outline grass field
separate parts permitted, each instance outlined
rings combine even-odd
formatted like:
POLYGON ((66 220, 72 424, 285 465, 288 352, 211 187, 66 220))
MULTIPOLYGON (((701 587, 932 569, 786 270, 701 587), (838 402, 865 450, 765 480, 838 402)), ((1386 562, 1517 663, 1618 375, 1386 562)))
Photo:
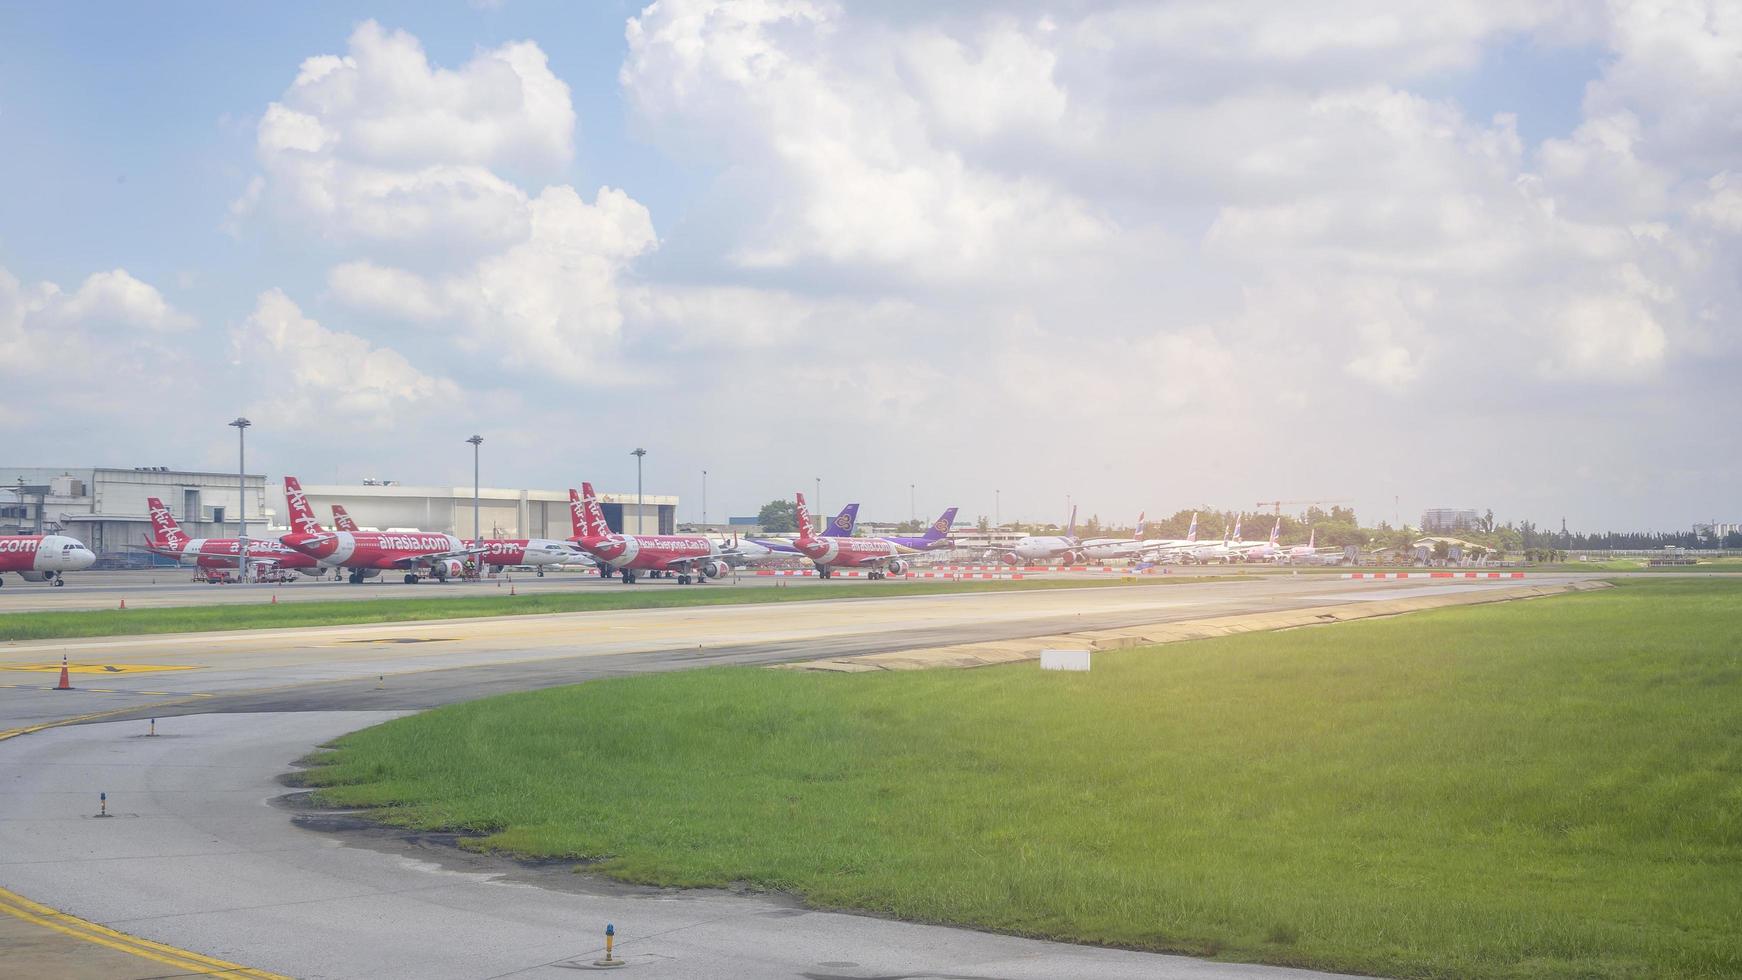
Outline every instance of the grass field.
POLYGON ((1128 581, 1113 579, 994 581, 984 582, 881 582, 874 584, 820 584, 791 587, 772 586, 621 589, 570 594, 544 592, 521 596, 496 595, 468 598, 344 600, 251 605, 229 604, 129 610, 91 610, 0 614, 0 641, 383 623, 610 610, 789 602, 847 598, 879 598, 952 593, 1115 587, 1141 588, 1221 580, 1216 576, 1167 576, 1128 581))
POLYGON ((742 883, 803 894, 810 903, 1052 938, 1410 977, 1543 978, 1710 977, 1742 975, 1742 582, 1657 580, 1586 594, 1098 655, 1092 674, 1042 674, 1032 663, 968 671, 839 675, 733 668, 619 679, 451 706, 346 736, 306 774, 331 804, 378 806, 392 823, 481 831, 475 845, 524 855, 573 857, 619 879, 675 885, 742 883))

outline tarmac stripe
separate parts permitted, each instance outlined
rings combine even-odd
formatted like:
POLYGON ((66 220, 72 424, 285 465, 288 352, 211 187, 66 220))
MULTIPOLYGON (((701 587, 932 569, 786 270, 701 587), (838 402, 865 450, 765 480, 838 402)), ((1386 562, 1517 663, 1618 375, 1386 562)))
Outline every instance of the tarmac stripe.
POLYGON ((0 730, 0 741, 34 733, 53 728, 85 722, 155 707, 184 704, 212 696, 189 694, 170 701, 147 705, 139 705, 72 716, 12 729, 0 730))
POLYGON ((206 976, 248 978, 252 980, 291 980, 282 975, 243 966, 126 934, 39 904, 0 887, 0 913, 85 941, 134 955, 196 975, 206 976))

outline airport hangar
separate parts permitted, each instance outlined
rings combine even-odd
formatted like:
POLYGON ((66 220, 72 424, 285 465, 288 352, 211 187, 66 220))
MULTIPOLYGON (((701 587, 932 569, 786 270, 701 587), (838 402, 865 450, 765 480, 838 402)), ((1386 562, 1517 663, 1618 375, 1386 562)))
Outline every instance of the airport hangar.
MULTIPOLYGON (((237 534, 238 474, 154 467, 0 467, 0 533, 36 533, 56 529, 83 541, 105 561, 122 563, 144 557, 139 547, 151 532, 146 498, 161 498, 190 537, 231 537, 237 534)), ((369 480, 359 484, 302 484, 320 521, 330 525, 332 504, 342 504, 360 527, 379 530, 412 529, 474 537, 472 487, 402 485, 394 481, 369 480)), ((486 538, 566 538, 572 535, 568 489, 508 489, 482 486, 479 491, 479 520, 486 538)), ((604 492, 598 495, 610 527, 631 533, 673 533, 679 497, 644 492, 639 519, 635 492, 604 492)), ((251 534, 262 534, 261 517, 275 533, 285 533, 282 478, 245 474, 247 520, 251 534)))

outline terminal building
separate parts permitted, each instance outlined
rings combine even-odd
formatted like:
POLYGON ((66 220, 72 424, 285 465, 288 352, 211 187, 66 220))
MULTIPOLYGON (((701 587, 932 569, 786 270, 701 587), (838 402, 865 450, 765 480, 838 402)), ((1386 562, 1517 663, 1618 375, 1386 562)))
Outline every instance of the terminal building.
MULTIPOLYGON (((238 504, 243 507, 251 535, 264 532, 284 533, 286 523, 282 479, 251 473, 239 479, 237 474, 154 467, 0 467, 0 534, 63 532, 85 542, 105 563, 120 564, 144 559, 143 543, 151 533, 147 497, 161 498, 190 537, 232 537, 238 533, 238 504)), ((414 529, 475 537, 472 487, 408 486, 389 481, 367 481, 361 484, 303 485, 321 523, 331 525, 331 504, 342 504, 359 526, 368 529, 414 529)), ((559 539, 572 535, 567 489, 506 489, 485 487, 479 491, 479 522, 487 538, 545 537, 559 539)), ((635 493, 603 492, 599 499, 611 529, 633 533, 672 533, 679 501, 676 495, 643 494, 639 513, 635 493)))

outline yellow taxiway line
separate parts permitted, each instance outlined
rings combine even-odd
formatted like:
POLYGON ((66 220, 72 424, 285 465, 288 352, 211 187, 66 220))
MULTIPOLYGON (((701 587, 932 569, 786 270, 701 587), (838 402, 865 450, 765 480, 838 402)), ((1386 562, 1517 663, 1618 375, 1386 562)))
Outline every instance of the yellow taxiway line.
POLYGON ((0 887, 0 912, 71 937, 144 958, 196 976, 248 978, 252 980, 291 980, 282 975, 243 966, 126 934, 45 906, 0 887))

